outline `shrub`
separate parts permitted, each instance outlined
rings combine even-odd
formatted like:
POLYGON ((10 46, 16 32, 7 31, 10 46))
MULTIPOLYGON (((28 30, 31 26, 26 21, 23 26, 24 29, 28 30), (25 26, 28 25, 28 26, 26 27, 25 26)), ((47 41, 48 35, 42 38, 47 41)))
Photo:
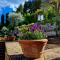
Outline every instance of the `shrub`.
POLYGON ((10 25, 12 26, 16 26, 23 22, 24 21, 24 17, 23 16, 21 13, 10 13, 9 16, 10 25))
POLYGON ((8 34, 9 29, 7 27, 3 26, 1 30, 2 36, 4 36, 8 34))

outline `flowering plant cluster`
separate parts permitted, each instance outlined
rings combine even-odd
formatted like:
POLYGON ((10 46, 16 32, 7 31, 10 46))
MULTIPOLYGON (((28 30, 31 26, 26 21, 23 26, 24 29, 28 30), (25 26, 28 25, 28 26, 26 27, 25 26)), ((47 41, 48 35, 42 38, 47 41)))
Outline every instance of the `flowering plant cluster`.
POLYGON ((29 40, 33 40, 38 39, 42 39, 46 38, 46 35, 44 33, 44 29, 41 24, 37 23, 34 23, 34 24, 30 26, 26 32, 22 33, 24 35, 20 36, 20 39, 24 40, 22 39, 29 40))
POLYGON ((38 23, 34 23, 29 29, 29 31, 34 32, 32 31, 36 31, 36 30, 40 32, 44 32, 44 28, 43 28, 42 24, 38 23))

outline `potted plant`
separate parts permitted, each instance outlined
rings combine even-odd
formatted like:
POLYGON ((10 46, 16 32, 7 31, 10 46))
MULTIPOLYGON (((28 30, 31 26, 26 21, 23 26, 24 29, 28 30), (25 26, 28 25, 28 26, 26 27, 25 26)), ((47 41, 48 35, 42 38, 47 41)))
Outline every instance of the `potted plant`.
POLYGON ((11 31, 9 31, 8 34, 7 38, 6 36, 5 39, 7 41, 13 41, 17 38, 13 35, 13 32, 11 31))
POLYGON ((14 36, 8 36, 3 38, 5 39, 3 40, 8 41, 13 41, 17 38, 14 36))
POLYGON ((0 36, 1 35, 0 37, 2 38, 0 38, 2 41, 6 39, 4 38, 8 36, 7 35, 9 29, 7 27, 3 26, 0 32, 1 32, 0 36))
POLYGON ((19 42, 22 48, 22 50, 24 54, 24 56, 31 58, 40 58, 43 53, 43 52, 48 40, 46 38, 46 36, 45 36, 43 27, 38 23, 35 23, 29 27, 27 31, 21 34, 20 39, 22 40, 19 40, 19 42))
POLYGON ((4 40, 7 41, 13 41, 17 38, 13 35, 13 32, 12 31, 8 31, 7 36, 4 37, 4 40))

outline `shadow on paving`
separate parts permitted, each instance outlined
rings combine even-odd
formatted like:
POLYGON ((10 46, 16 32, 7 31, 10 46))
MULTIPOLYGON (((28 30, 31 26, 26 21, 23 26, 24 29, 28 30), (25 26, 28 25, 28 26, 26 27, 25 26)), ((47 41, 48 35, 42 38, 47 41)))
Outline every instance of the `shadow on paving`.
POLYGON ((60 44, 60 37, 52 37, 48 38, 48 43, 51 44, 60 44))
POLYGON ((22 55, 16 56, 10 56, 10 59, 13 60, 34 60, 34 58, 28 58, 21 54, 22 55))
POLYGON ((51 60, 60 60, 60 56, 59 58, 55 58, 51 60))

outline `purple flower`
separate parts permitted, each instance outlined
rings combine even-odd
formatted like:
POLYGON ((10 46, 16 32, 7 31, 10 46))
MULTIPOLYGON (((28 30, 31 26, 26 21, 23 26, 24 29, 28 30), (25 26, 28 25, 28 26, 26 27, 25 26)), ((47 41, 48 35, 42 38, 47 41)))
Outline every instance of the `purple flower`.
POLYGON ((43 33, 44 29, 42 25, 38 23, 34 23, 29 29, 29 31, 32 31, 30 32, 37 30, 38 31, 42 31, 43 33))
POLYGON ((35 30, 36 28, 37 30, 38 24, 36 23, 32 25, 31 29, 35 30))

